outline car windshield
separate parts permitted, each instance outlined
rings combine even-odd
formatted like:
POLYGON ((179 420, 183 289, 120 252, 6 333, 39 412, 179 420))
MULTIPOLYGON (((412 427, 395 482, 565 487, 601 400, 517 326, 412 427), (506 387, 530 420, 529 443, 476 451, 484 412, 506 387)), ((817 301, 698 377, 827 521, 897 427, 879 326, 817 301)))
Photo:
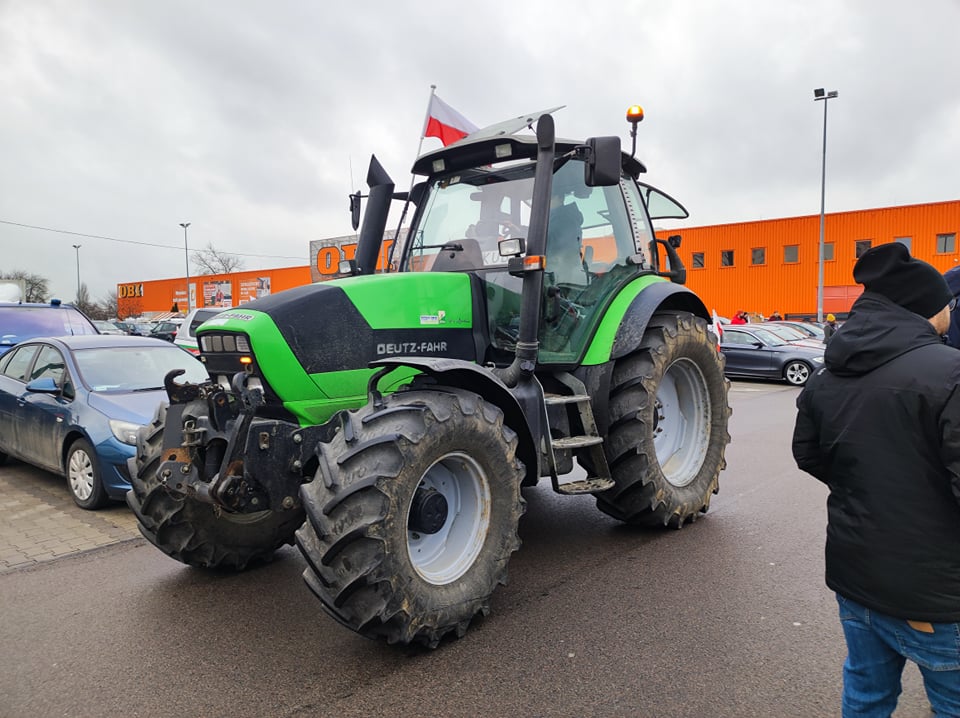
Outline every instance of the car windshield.
POLYGON ((768 346, 783 346, 788 344, 789 342, 770 329, 753 329, 753 334, 765 344, 768 346))
POLYGON ((75 350, 74 355, 83 381, 92 391, 143 391, 163 388, 165 374, 174 369, 184 369, 185 373, 177 378, 178 382, 202 383, 208 378, 205 368, 195 357, 177 347, 158 343, 158 346, 104 347, 75 350))
POLYGON ((785 341, 790 342, 798 341, 808 339, 809 337, 798 330, 787 326, 773 326, 765 328, 765 330, 776 335, 785 341))
POLYGON ((43 336, 89 335, 98 334, 97 329, 79 312, 71 307, 61 306, 29 306, 15 305, 6 307, 0 306, 0 345, 10 345, 33 338, 43 336))

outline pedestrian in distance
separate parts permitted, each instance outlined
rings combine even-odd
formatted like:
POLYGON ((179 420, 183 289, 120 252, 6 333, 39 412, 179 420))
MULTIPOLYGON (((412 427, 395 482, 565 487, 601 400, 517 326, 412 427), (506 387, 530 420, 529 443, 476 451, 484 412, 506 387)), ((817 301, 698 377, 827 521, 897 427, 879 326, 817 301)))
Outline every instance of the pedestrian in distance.
POLYGON ((746 313, 742 310, 736 312, 732 319, 730 323, 734 325, 742 325, 748 323, 748 319, 746 313))
POLYGON ((911 257, 905 245, 893 242, 870 249, 855 263, 853 277, 866 288, 853 306, 849 319, 826 347, 823 367, 810 378, 799 397, 792 451, 798 466, 828 486, 825 565, 826 585, 835 592, 848 653, 843 669, 842 716, 890 716, 896 708, 906 659, 918 664, 932 709, 937 716, 960 716, 960 353, 942 343, 956 301, 942 275, 931 265, 911 257))
POLYGON ((782 317, 778 311, 775 311, 769 316, 768 321, 781 321, 782 317))
POLYGON ((837 330, 836 318, 834 314, 830 313, 825 317, 826 321, 823 328, 824 332, 824 342, 828 342, 837 330))

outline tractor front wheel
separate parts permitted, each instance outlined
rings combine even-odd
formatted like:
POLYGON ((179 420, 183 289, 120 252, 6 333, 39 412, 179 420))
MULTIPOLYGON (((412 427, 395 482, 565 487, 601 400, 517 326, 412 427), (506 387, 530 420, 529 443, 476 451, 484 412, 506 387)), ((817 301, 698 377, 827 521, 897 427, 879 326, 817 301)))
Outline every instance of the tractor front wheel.
POLYGON ((132 488, 127 494, 127 503, 136 515, 141 533, 155 546, 173 558, 191 566, 239 571, 254 563, 268 561, 276 550, 286 544, 292 544, 295 530, 303 523, 304 515, 302 509, 283 511, 268 510, 252 513, 232 513, 220 510, 212 505, 168 491, 158 475, 162 457, 162 439, 167 410, 166 404, 160 406, 151 424, 139 430, 137 456, 131 462, 132 488))
POLYGON ((609 430, 605 448, 615 486, 597 496, 598 507, 607 514, 631 524, 680 528, 708 509, 711 495, 717 491, 719 471, 725 467, 724 450, 730 439, 727 428, 730 411, 727 398, 729 382, 724 377, 722 356, 703 319, 688 313, 660 312, 653 315, 638 350, 616 361, 611 384, 609 430))
POLYGON ((331 441, 318 446, 319 466, 315 480, 300 487, 308 521, 297 533, 297 543, 309 564, 303 577, 329 614, 342 624, 365 636, 393 643, 435 646, 448 634, 462 637, 473 617, 488 614, 491 593, 506 580, 508 558, 519 546, 518 523, 525 506, 519 490, 524 467, 516 457, 517 436, 504 422, 503 412, 474 393, 452 388, 434 387, 397 392, 359 410, 340 413, 341 427, 331 441))

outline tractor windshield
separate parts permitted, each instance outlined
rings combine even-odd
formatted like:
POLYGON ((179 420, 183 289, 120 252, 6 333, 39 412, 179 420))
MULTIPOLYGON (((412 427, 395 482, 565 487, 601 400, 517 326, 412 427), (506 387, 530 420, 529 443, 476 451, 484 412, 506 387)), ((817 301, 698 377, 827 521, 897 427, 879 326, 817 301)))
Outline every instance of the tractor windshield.
MULTIPOLYGON (((627 258, 645 252, 652 235, 644 211, 627 212, 635 191, 624 194, 626 179, 619 186, 587 187, 584 181, 584 163, 571 159, 554 173, 548 230, 544 292, 545 307, 541 327, 541 361, 571 362, 581 355, 608 297, 639 271, 636 263, 628 263, 627 258)), ((474 169, 433 181, 402 259, 403 271, 473 271, 487 283, 488 312, 493 349, 512 353, 518 327, 521 280, 506 273, 507 259, 499 255, 499 240, 527 236, 533 190, 534 164, 528 163, 497 168, 474 169)))

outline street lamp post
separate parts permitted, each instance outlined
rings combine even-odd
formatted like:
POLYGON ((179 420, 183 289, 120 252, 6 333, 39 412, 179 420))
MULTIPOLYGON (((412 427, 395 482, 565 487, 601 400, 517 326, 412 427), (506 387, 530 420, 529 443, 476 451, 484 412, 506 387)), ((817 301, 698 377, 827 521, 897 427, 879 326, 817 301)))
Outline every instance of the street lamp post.
POLYGON ((837 90, 826 91, 822 88, 816 88, 814 92, 814 101, 824 101, 823 137, 822 156, 821 195, 819 243, 818 281, 817 300, 817 321, 823 323, 824 265, 824 236, 825 214, 825 172, 827 137, 827 116, 828 100, 838 97, 837 90))
POLYGON ((74 244, 73 247, 76 251, 77 278, 77 299, 79 302, 80 296, 81 283, 80 276, 79 250, 82 245, 74 244))
POLYGON ((189 259, 188 244, 187 229, 190 225, 190 222, 180 223, 180 225, 184 231, 185 260, 186 268, 186 295, 187 313, 191 310, 189 287, 190 280, 189 267, 189 259))

